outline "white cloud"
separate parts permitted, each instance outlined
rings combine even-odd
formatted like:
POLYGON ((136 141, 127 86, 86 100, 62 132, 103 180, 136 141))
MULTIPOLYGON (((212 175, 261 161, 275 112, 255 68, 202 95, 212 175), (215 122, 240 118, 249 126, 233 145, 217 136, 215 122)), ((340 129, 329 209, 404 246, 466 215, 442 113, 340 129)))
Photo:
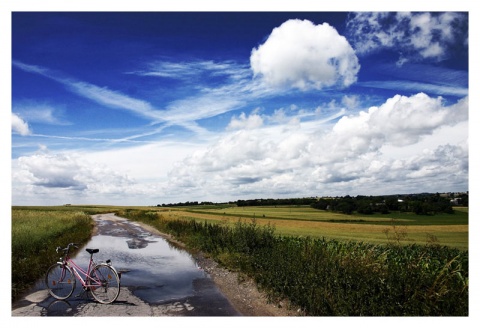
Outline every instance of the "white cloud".
MULTIPOLYGON (((140 204, 152 205, 187 200, 202 200, 223 201, 264 197, 287 197, 321 195, 367 194, 408 192, 426 188, 431 191, 468 188, 468 97, 451 106, 445 106, 441 98, 433 98, 421 93, 410 97, 396 96, 379 105, 353 115, 344 116, 335 124, 324 122, 324 118, 313 115, 308 122, 301 122, 302 110, 290 111, 287 116, 284 109, 271 116, 260 116, 259 111, 233 118, 236 130, 227 130, 217 139, 202 139, 190 144, 170 143, 166 142, 104 151, 72 152, 55 152, 44 149, 35 154, 12 160, 13 198, 16 204, 30 203, 53 204, 71 203, 140 204), (259 124, 273 121, 276 116, 275 125, 259 124)), ((344 99, 345 103, 356 104, 352 99, 344 99)))
POLYGON ((153 123, 159 123, 165 126, 180 126, 202 135, 207 132, 199 126, 196 121, 231 111, 245 105, 247 100, 256 98, 271 92, 268 88, 255 81, 251 81, 251 72, 247 68, 229 61, 217 63, 212 61, 205 61, 189 63, 153 63, 152 66, 160 71, 134 72, 130 74, 161 76, 170 76, 176 73, 180 75, 176 78, 187 79, 191 88, 191 77, 207 75, 215 79, 220 76, 227 77, 228 82, 218 87, 210 88, 195 85, 193 95, 170 102, 163 108, 159 109, 149 102, 141 99, 134 98, 123 93, 109 88, 70 78, 66 78, 60 73, 44 68, 13 61, 14 66, 27 72, 39 74, 62 84, 71 92, 108 107, 128 111, 138 116, 149 120, 153 123), (166 71, 163 75, 162 70, 166 71))
POLYGON ((111 90, 105 87, 100 87, 86 82, 72 81, 66 80, 61 82, 63 83, 74 92, 94 101, 107 106, 132 111, 138 115, 152 119, 161 119, 160 113, 153 108, 150 103, 130 97, 119 92, 111 90))
POLYGON ((238 79, 242 79, 249 75, 248 69, 231 61, 225 61, 217 62, 209 60, 207 61, 202 61, 183 62, 155 61, 147 64, 147 69, 128 73, 126 74, 134 74, 142 76, 148 76, 178 79, 183 80, 189 84, 202 78, 202 79, 214 77, 226 77, 234 80, 238 79))
POLYGON ((344 140, 347 145, 349 140, 351 144, 353 140, 360 140, 370 148, 380 144, 406 145, 418 142, 421 137, 432 133, 435 129, 445 125, 452 125, 468 119, 468 98, 462 99, 458 104, 448 107, 442 106, 442 97, 434 98, 430 98, 426 94, 420 93, 410 97, 397 95, 387 100, 384 104, 379 107, 372 107, 366 112, 361 112, 357 115, 349 117, 344 117, 338 122, 333 131, 336 138, 344 140))
POLYGON ((23 100, 13 105, 13 111, 17 113, 21 113, 22 117, 27 118, 29 122, 36 123, 41 123, 55 125, 68 125, 72 124, 62 118, 63 114, 62 110, 57 108, 54 106, 44 103, 37 103, 33 101, 27 101, 23 100))
POLYGON ((116 148, 111 148, 107 150, 86 150, 58 151, 50 150, 45 146, 41 146, 37 153, 12 160, 12 181, 13 203, 17 205, 31 204, 54 205, 67 203, 84 204, 155 205, 162 202, 169 202, 173 193, 164 187, 168 173, 176 163, 193 153, 199 147, 198 143, 188 143, 163 141, 144 145, 116 148))
POLYGON ((360 54, 365 54, 386 48, 398 51, 400 55, 398 62, 399 66, 410 60, 427 59, 442 60, 449 57, 450 47, 454 45, 464 46, 468 35, 467 26, 467 19, 464 14, 455 12, 431 13, 387 12, 359 12, 350 15, 347 25, 347 34, 352 42, 356 51, 360 54))
POLYGON ((394 96, 381 105, 341 119, 328 131, 318 122, 308 122, 309 129, 304 128, 305 122, 285 130, 285 125, 263 126, 253 130, 245 129, 227 133, 216 142, 179 162, 169 174, 169 181, 165 186, 170 192, 180 195, 182 191, 192 192, 202 200, 215 193, 215 199, 232 200, 236 198, 277 197, 284 195, 310 196, 317 194, 340 194, 363 193, 376 194, 380 190, 393 193, 406 192, 426 188, 430 191, 467 187, 468 177, 468 149, 467 145, 468 131, 468 97, 451 106, 444 106, 442 98, 431 98, 424 94, 418 94, 410 97, 394 96), (442 133, 451 133, 450 138, 442 133))
POLYGON ((243 111, 240 116, 238 118, 234 116, 227 127, 228 130, 245 129, 249 130, 251 129, 255 129, 261 127, 263 124, 263 120, 260 115, 256 114, 252 114, 247 117, 243 111))
POLYGON ((311 21, 298 19, 285 21, 281 26, 274 29, 264 44, 252 50, 250 61, 252 69, 255 75, 260 76, 270 85, 276 87, 291 87, 303 90, 314 89, 320 89, 333 86, 345 87, 350 85, 356 81, 360 66, 353 50, 345 38, 339 35, 335 28, 326 23, 315 25, 311 21))
POLYGON ((48 193, 48 198, 42 200, 41 204, 61 204, 67 202, 81 202, 87 199, 101 199, 105 195, 125 194, 135 184, 134 180, 126 175, 94 162, 89 162, 75 153, 52 153, 43 147, 42 151, 28 156, 22 156, 12 162, 12 175, 13 195, 16 202, 23 203, 26 197, 41 197, 48 193))
POLYGON ((154 108, 149 102, 133 98, 120 92, 112 90, 106 87, 100 87, 93 84, 64 77, 63 74, 41 67, 27 64, 17 61, 12 61, 13 65, 27 72, 38 74, 60 83, 73 92, 97 103, 111 107, 130 111, 140 116, 151 119, 162 120, 161 113, 154 108))
POLYGON ((468 88, 466 87, 453 86, 443 85, 428 83, 414 82, 410 81, 368 81, 366 82, 360 82, 359 85, 363 86, 370 87, 400 91, 415 91, 422 90, 423 92, 445 96, 450 95, 461 97, 468 96, 468 88))
POLYGON ((12 131, 19 134, 23 136, 29 135, 32 133, 27 122, 26 122, 20 117, 17 114, 13 113, 11 118, 12 122, 12 131))

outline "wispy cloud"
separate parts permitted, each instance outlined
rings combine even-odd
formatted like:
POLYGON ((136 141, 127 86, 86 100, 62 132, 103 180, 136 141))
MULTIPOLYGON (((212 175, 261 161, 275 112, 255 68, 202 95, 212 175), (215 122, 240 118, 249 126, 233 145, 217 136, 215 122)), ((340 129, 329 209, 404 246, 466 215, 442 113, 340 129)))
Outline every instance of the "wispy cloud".
POLYGON ((111 90, 106 87, 100 87, 93 84, 66 77, 62 74, 51 70, 47 68, 26 64, 15 60, 12 61, 13 65, 27 72, 39 74, 43 76, 51 79, 64 85, 68 90, 93 101, 111 107, 130 111, 140 116, 152 119, 161 120, 161 113, 155 110, 152 105, 145 101, 136 99, 116 91, 111 90))
POLYGON ((12 60, 12 64, 20 69, 27 72, 34 73, 42 75, 46 77, 52 77, 52 73, 51 70, 35 65, 26 64, 16 60, 12 60))
POLYGON ((20 114, 25 117, 28 122, 64 126, 73 124, 63 118, 63 110, 55 106, 51 105, 47 103, 39 103, 32 101, 27 101, 23 100, 13 104, 12 112, 22 113, 20 114))
POLYGON ((187 62, 173 62, 168 60, 162 61, 154 61, 145 65, 146 69, 128 72, 125 74, 132 74, 142 76, 146 76, 168 78, 182 80, 188 83, 194 83, 204 79, 224 78, 235 79, 242 79, 251 74, 248 66, 238 64, 232 61, 224 61, 220 62, 200 60, 195 60, 187 62))
MULTIPOLYGON (((36 73, 63 84, 67 89, 76 94, 95 102, 108 107, 127 111, 149 120, 156 125, 160 123, 170 126, 178 125, 196 132, 206 132, 194 122, 211 117, 237 109, 245 104, 246 99, 259 95, 252 89, 264 90, 255 83, 249 85, 249 80, 245 79, 247 75, 245 68, 239 67, 231 62, 226 62, 217 64, 213 62, 197 62, 192 64, 182 63, 176 64, 172 63, 154 64, 163 67, 167 74, 181 78, 205 73, 216 76, 222 75, 228 76, 229 80, 218 87, 199 86, 196 94, 182 99, 176 100, 165 105, 163 109, 159 109, 147 101, 131 97, 120 92, 86 82, 77 80, 38 66, 25 64, 18 61, 13 61, 14 66, 31 73, 36 73)), ((147 75, 156 75, 155 70, 136 74, 147 75)))
POLYGON ((365 87, 371 87, 376 88, 393 90, 400 91, 422 91, 429 94, 440 95, 447 95, 463 97, 468 95, 468 88, 440 85, 424 83, 409 81, 400 80, 398 81, 373 81, 359 82, 357 85, 365 87))
POLYGON ((99 87, 89 83, 76 81, 62 80, 60 81, 67 86, 71 91, 87 98, 101 104, 111 107, 130 111, 140 116, 151 119, 160 120, 162 119, 161 112, 155 109, 149 102, 133 98, 116 91, 111 90, 105 87, 99 87))

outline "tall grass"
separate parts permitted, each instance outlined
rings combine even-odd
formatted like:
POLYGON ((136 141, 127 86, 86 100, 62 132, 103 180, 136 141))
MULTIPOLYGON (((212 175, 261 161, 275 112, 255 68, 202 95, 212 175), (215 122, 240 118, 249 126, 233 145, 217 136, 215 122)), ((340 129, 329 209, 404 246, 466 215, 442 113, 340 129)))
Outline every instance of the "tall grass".
POLYGON ((56 246, 65 246, 71 242, 83 243, 89 240, 93 226, 93 222, 89 216, 83 212, 67 210, 62 211, 58 210, 48 210, 12 209, 12 299, 14 300, 41 276, 45 273, 46 269, 58 259, 58 255, 55 251, 56 246))
POLYGON ((249 223, 239 221, 234 226, 178 220, 168 220, 155 212, 125 211, 119 215, 143 221, 171 234, 191 247, 207 252, 216 259, 232 269, 240 270, 255 279, 258 285, 270 294, 270 298, 286 297, 294 304, 301 307, 308 315, 321 316, 468 316, 468 252, 436 245, 375 245, 359 242, 342 242, 320 238, 291 237, 275 235, 273 226, 259 226, 254 219, 249 223))

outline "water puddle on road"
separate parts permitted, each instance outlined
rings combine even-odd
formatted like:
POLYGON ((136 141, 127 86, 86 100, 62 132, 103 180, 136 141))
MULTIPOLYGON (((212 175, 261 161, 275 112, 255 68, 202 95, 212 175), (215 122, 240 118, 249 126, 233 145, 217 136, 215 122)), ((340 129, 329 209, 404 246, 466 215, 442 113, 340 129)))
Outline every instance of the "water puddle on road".
MULTIPOLYGON (((97 248, 101 250, 93 257, 97 263, 110 259, 117 271, 122 272, 121 279, 121 287, 129 287, 135 295, 146 302, 158 304, 194 295, 193 281, 208 276, 202 269, 198 267, 190 254, 171 245, 164 239, 144 233, 140 235, 127 237, 100 235, 94 236, 85 248, 97 248)), ((83 250, 76 256, 75 260, 81 267, 87 267, 90 254, 83 250)))

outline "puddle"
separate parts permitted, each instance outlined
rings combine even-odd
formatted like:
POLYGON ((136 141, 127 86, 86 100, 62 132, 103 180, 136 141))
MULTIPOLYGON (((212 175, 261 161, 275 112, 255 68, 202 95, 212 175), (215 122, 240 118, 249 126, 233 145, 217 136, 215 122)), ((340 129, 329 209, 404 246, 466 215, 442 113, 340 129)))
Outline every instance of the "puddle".
MULTIPOLYGON (((150 236, 146 239, 98 235, 93 237, 85 248, 99 248, 100 252, 93 256, 97 263, 110 259, 117 270, 122 272, 121 283, 122 287, 129 287, 136 296, 149 303, 162 303, 194 295, 194 280, 207 277, 206 273, 198 267, 189 253, 171 246, 165 239, 150 236)), ((74 261, 82 267, 88 266, 89 254, 83 250, 77 256, 74 261)))

